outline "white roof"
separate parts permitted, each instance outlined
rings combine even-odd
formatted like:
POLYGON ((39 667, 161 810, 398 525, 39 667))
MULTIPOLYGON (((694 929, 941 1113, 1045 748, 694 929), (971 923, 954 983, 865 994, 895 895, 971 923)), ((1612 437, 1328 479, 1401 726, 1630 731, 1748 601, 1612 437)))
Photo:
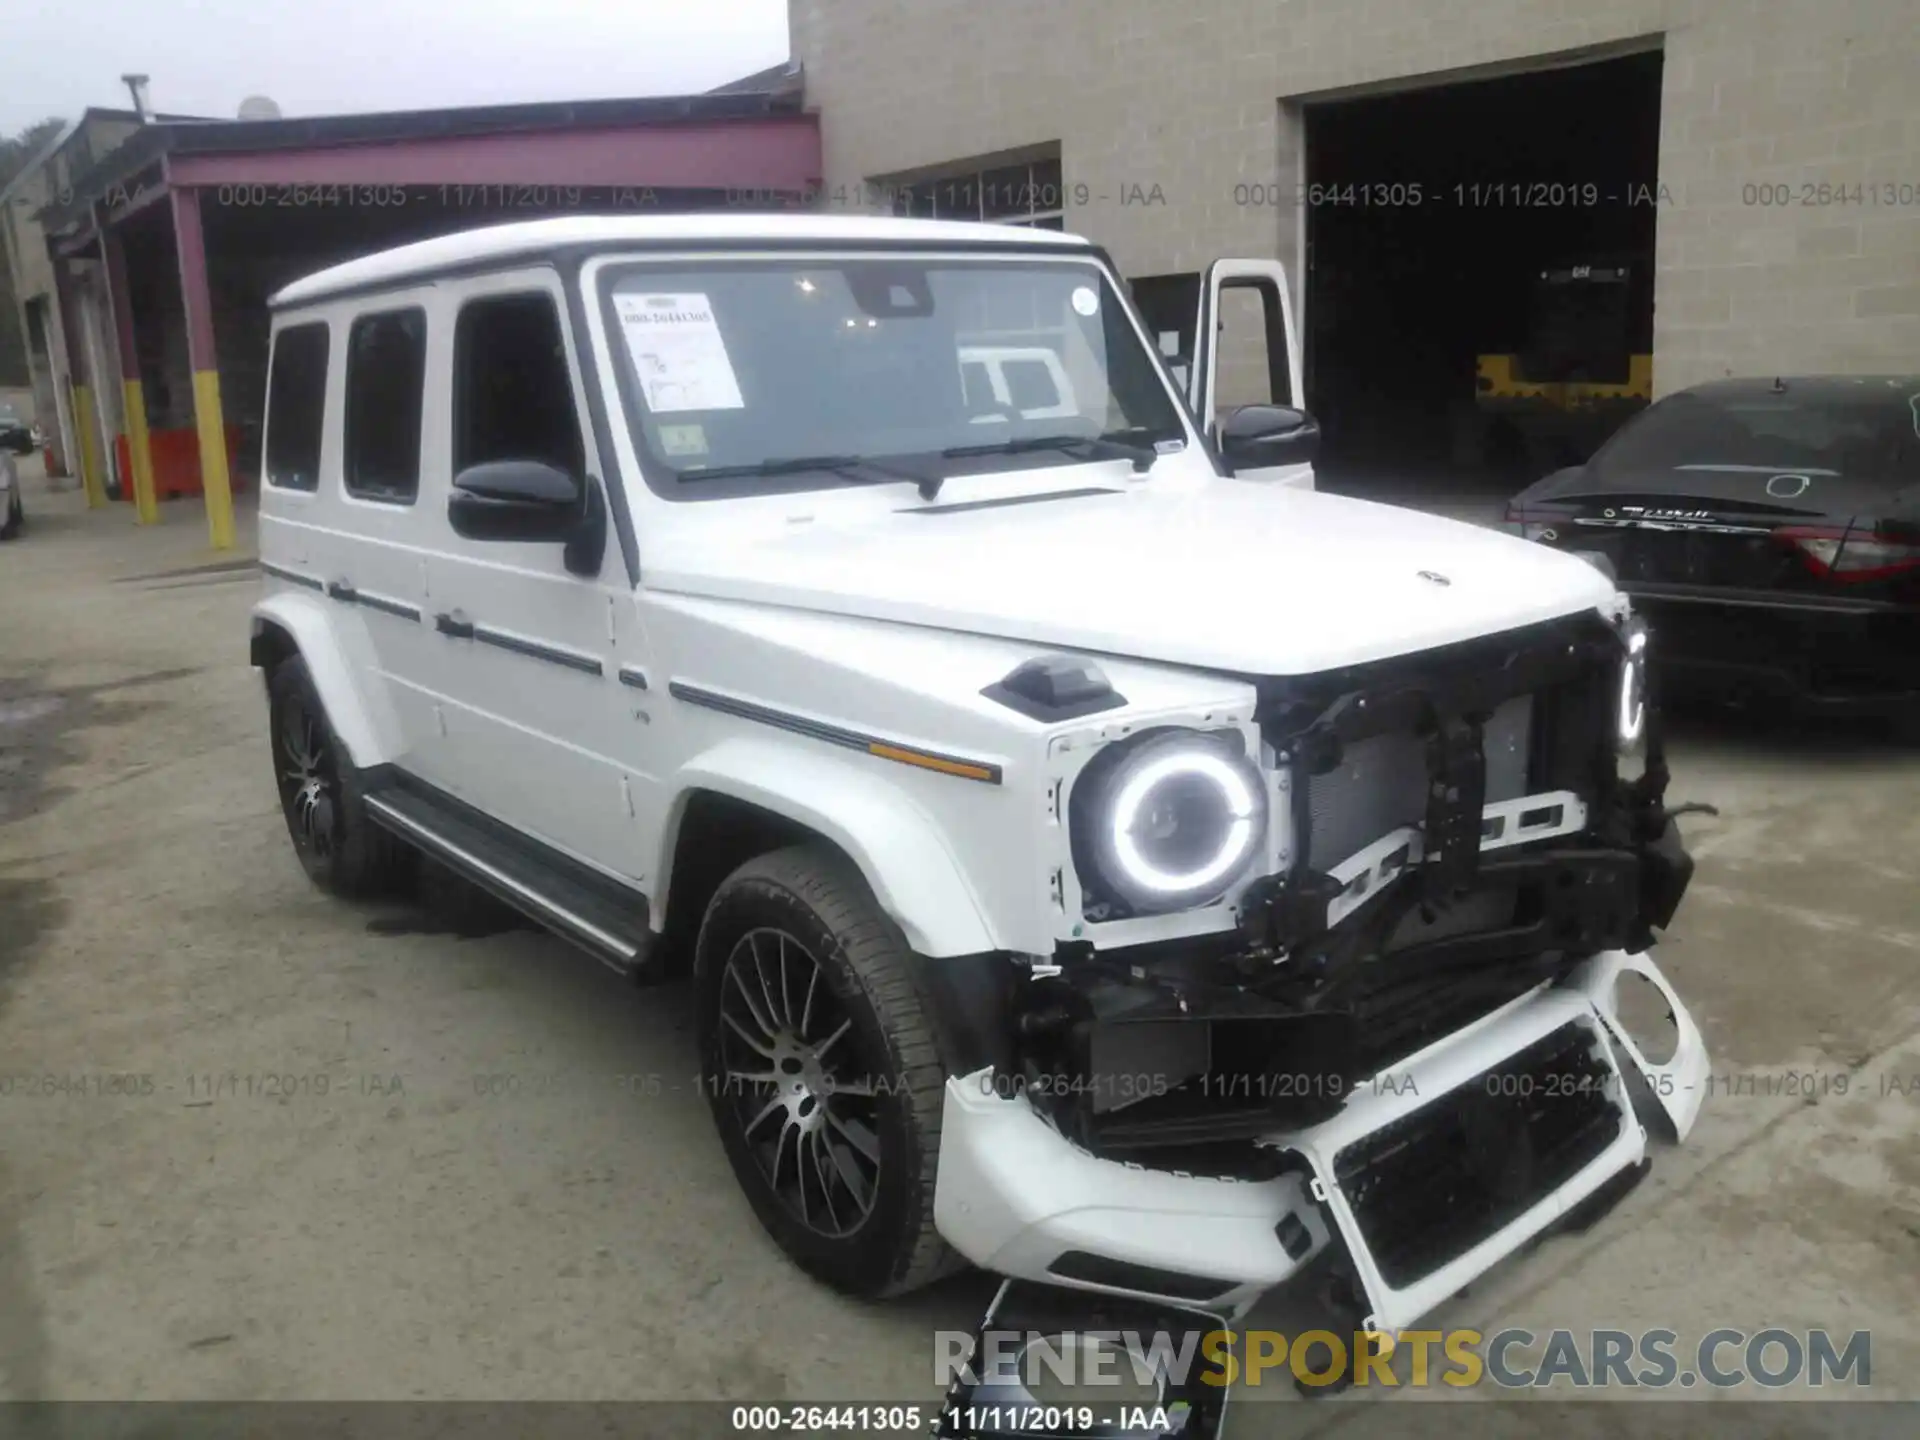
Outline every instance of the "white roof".
POLYGON ((332 266, 289 284, 269 298, 273 307, 304 304, 347 289, 402 283, 415 276, 453 266, 496 260, 578 245, 615 248, 624 243, 815 241, 825 244, 924 243, 1086 246, 1084 238, 1053 231, 997 224, 862 216, 742 212, 662 215, 557 217, 483 227, 412 243, 332 266))

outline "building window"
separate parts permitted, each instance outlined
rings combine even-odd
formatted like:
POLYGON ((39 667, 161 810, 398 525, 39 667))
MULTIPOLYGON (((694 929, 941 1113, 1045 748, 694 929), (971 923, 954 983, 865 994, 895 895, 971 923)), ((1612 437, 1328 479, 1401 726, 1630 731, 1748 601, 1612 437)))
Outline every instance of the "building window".
POLYGON ((501 460, 538 460, 559 468, 572 477, 582 475, 585 465, 573 387, 558 310, 551 295, 541 292, 475 299, 462 307, 456 323, 454 348, 453 449, 455 474, 472 465, 501 460))
POLYGON ((1061 162, 1057 153, 1043 158, 1009 164, 959 163, 911 180, 894 179, 878 183, 893 191, 895 214, 920 218, 977 221, 1062 230, 1065 206, 1061 162))
POLYGON ((324 322, 300 324, 283 329, 274 341, 270 366, 266 434, 266 479, 277 488, 312 491, 317 488, 321 455, 330 333, 324 322))
POLYGON ((418 492, 426 334, 425 310, 413 308, 359 316, 350 330, 346 385, 344 484, 349 493, 361 498, 410 505, 418 492))

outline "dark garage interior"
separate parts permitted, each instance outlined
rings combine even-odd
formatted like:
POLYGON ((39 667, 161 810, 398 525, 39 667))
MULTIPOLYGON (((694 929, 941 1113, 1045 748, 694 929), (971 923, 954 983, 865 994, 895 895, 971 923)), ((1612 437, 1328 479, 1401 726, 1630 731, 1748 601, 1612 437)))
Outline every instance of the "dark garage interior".
POLYGON ((1428 488, 1498 494, 1580 458, 1634 406, 1629 399, 1576 405, 1565 391, 1527 394, 1511 402, 1525 415, 1506 414, 1478 369, 1480 356, 1513 356, 1513 373, 1532 380, 1623 385, 1635 365, 1650 374, 1654 242, 1660 195, 1657 174, 1662 55, 1652 51, 1572 66, 1306 106, 1306 358, 1309 404, 1323 426, 1321 485, 1360 494, 1428 488))

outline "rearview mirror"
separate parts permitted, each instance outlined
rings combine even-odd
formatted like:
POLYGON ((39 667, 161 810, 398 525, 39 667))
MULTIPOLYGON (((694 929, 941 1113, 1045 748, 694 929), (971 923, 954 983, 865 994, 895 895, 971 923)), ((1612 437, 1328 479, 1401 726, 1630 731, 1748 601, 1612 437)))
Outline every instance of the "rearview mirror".
POLYGON ((1233 472, 1308 463, 1315 457, 1321 435, 1316 421, 1303 411, 1288 406, 1268 405, 1248 405, 1233 410, 1220 425, 1218 443, 1223 458, 1233 472))
POLYGON ((580 478, 546 462, 535 460, 500 460, 469 466, 454 476, 448 507, 449 523, 457 535, 480 541, 565 543, 565 564, 574 574, 597 574, 605 541, 606 523, 605 503, 598 481, 591 477, 580 478))

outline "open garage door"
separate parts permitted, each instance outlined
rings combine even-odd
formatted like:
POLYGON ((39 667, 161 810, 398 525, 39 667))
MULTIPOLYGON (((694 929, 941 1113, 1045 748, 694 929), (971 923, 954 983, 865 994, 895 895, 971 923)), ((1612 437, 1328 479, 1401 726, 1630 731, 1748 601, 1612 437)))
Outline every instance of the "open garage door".
POLYGON ((1661 54, 1651 51, 1587 64, 1306 105, 1307 358, 1310 406, 1323 426, 1321 486, 1399 498, 1421 492, 1504 494, 1562 464, 1575 463, 1650 396, 1654 240, 1661 195, 1657 174, 1661 54))

